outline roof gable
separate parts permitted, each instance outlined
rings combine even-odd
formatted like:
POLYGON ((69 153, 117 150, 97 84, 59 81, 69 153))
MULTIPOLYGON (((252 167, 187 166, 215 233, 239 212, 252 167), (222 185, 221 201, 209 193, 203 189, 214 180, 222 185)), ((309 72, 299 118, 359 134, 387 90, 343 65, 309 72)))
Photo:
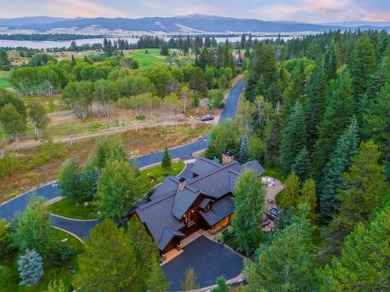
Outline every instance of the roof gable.
POLYGON ((265 172, 265 170, 260 164, 257 160, 252 160, 242 165, 243 170, 244 169, 248 169, 248 168, 252 169, 259 175, 263 175, 265 172))
POLYGON ((191 168, 191 172, 192 172, 198 175, 204 175, 220 167, 221 165, 220 163, 201 157, 194 162, 194 166, 191 168))
POLYGON ((168 228, 174 230, 178 230, 184 226, 184 224, 180 222, 174 217, 172 216, 171 209, 173 204, 174 198, 174 193, 171 193, 161 199, 154 201, 152 201, 144 205, 137 208, 136 212, 142 223, 145 223, 149 231, 154 239, 159 242, 162 238, 164 228, 168 228))
POLYGON ((168 176, 162 183, 155 188, 155 190, 150 198, 151 201, 157 200, 176 190, 178 187, 179 182, 177 178, 173 176, 168 176))
POLYGON ((179 221, 195 201, 197 198, 199 194, 199 192, 192 189, 188 187, 186 187, 182 190, 177 190, 175 196, 175 197, 172 208, 172 214, 175 218, 176 217, 179 221))
POLYGON ((239 174, 241 167, 237 161, 233 161, 233 162, 223 165, 211 172, 206 175, 200 176, 194 179, 189 183, 191 187, 198 190, 202 193, 215 199, 218 199, 229 193, 233 191, 230 180, 230 176, 234 176, 229 174, 230 172, 239 174))

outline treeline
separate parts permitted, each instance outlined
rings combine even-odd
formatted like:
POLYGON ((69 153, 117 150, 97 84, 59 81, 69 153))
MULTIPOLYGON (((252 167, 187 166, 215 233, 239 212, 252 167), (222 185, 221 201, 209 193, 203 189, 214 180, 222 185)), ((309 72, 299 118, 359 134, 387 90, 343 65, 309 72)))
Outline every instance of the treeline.
POLYGON ((212 132, 210 145, 206 152, 208 158, 220 157, 221 150, 231 149, 242 162, 255 158, 262 160, 265 165, 280 168, 286 178, 285 187, 278 205, 284 209, 279 228, 268 244, 253 245, 249 251, 257 250, 255 263, 246 265, 249 286, 256 290, 283 290, 286 286, 290 291, 312 290, 327 291, 350 290, 384 290, 390 278, 389 267, 381 261, 389 262, 389 244, 379 247, 390 232, 378 228, 381 218, 387 218, 389 213, 388 197, 390 174, 390 35, 384 31, 348 32, 342 33, 338 31, 291 40, 283 44, 256 44, 250 56, 251 65, 246 75, 245 99, 240 107, 239 122, 230 122, 219 126, 212 132), (312 241, 313 225, 319 226, 322 232, 315 246, 312 241), (287 269, 293 272, 281 278, 276 276, 287 269), (371 268, 369 275, 362 270, 362 266, 371 268))
POLYGON ((101 35, 90 35, 74 34, 56 33, 54 34, 0 34, 0 40, 6 40, 27 41, 65 41, 74 40, 87 39, 102 38, 105 36, 101 35))

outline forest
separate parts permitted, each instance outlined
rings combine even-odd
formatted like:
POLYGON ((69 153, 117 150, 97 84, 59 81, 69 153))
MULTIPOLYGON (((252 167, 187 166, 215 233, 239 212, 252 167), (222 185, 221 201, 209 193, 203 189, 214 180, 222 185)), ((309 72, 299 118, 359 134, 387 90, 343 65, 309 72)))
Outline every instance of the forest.
MULTIPOLYGON (((233 228, 233 236, 240 238, 237 242, 239 249, 254 257, 254 262, 246 261, 244 272, 248 276, 245 291, 362 291, 373 290, 384 291, 389 288, 390 270, 388 266, 390 246, 389 237, 390 194, 389 190, 390 172, 390 60, 389 34, 383 31, 345 32, 336 31, 292 40, 282 44, 255 44, 250 54, 250 66, 245 74, 246 88, 237 120, 220 125, 213 129, 206 157, 213 159, 226 148, 233 151, 242 163, 255 158, 264 164, 281 170, 285 186, 283 191, 277 198, 277 204, 284 210, 278 228, 269 239, 257 227, 233 228)), ((241 207, 248 198, 236 197, 236 204, 241 207)), ((246 217, 253 206, 243 211, 246 217)))
MULTIPOLYGON (((167 42, 152 37, 139 39, 140 48, 155 47, 171 56, 192 54, 193 63, 160 64, 143 70, 135 59, 123 52, 119 41, 113 44, 106 39, 102 46, 103 55, 59 60, 45 53, 35 53, 27 65, 12 70, 10 82, 22 96, 51 95, 61 94, 63 100, 81 122, 94 112, 100 116, 111 116, 113 106, 138 109, 140 117, 148 110, 164 108, 171 113, 198 106, 201 98, 209 97, 209 107, 223 107, 223 91, 235 76, 242 74, 246 84, 236 118, 219 124, 213 128, 205 155, 208 159, 220 159, 222 152, 229 149, 242 164, 255 158, 284 184, 284 189, 276 198, 277 204, 283 211, 276 229, 265 234, 258 223, 262 206, 257 198, 263 198, 263 191, 258 180, 246 172, 238 179, 235 191, 236 216, 227 235, 233 239, 232 247, 246 256, 243 272, 247 285, 231 288, 235 291, 387 291, 390 284, 390 121, 390 35, 384 31, 352 31, 332 31, 283 41, 280 37, 270 41, 259 42, 244 34, 238 43, 214 44, 213 38, 193 37, 173 39, 167 42), (236 55, 242 62, 242 67, 236 68, 236 55)), ((117 229, 111 221, 104 221, 86 242, 86 252, 79 257, 82 272, 74 277, 72 285, 92 291, 97 288, 142 291, 155 288, 165 290, 167 284, 157 263, 157 246, 148 239, 135 220, 131 221, 127 229, 117 229), (132 262, 119 261, 117 281, 104 280, 97 287, 94 267, 88 260, 98 263, 100 257, 112 245, 103 234, 109 234, 119 247, 117 255, 113 250, 105 260, 107 271, 111 269, 115 257, 124 258, 126 253, 146 262, 147 272, 145 278, 138 282, 142 267, 132 262), (141 250, 144 245, 152 256, 148 258, 141 250), (136 269, 127 277, 128 271, 133 265, 136 269), (129 235, 137 239, 130 242, 129 235)), ((103 141, 84 166, 71 159, 62 165, 60 177, 60 188, 63 195, 80 204, 86 199, 96 200, 103 219, 116 221, 121 219, 128 202, 135 203, 137 169, 129 166, 121 141, 103 141), (108 196, 118 189, 118 209, 108 196)), ((27 118, 34 120, 37 129, 44 130, 46 121, 40 107, 33 104, 26 109, 20 96, 0 90, 0 119, 5 135, 12 141, 23 134, 27 118)), ((26 218, 21 216, 11 231, 3 228, 7 241, 0 241, 5 256, 14 255, 16 249, 31 245, 43 255, 44 260, 51 260, 64 251, 44 250, 26 237, 15 246, 10 238, 21 238, 26 232, 26 218)), ((221 279, 215 291, 230 291, 221 279)), ((52 287, 64 287, 63 283, 51 282, 52 287)), ((37 209, 42 208, 43 202, 36 201, 37 209)))

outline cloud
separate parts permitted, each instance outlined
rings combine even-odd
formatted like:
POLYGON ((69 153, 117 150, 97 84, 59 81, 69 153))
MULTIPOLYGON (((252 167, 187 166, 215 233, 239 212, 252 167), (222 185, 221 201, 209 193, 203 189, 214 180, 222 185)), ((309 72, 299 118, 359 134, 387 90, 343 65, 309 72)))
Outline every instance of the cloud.
POLYGON ((52 13, 50 14, 57 15, 58 12, 69 17, 96 17, 107 16, 111 15, 113 17, 124 17, 128 15, 119 10, 108 7, 105 5, 98 4, 83 0, 65 0, 67 1, 59 0, 52 0, 46 4, 46 9, 52 13))
POLYGON ((40 15, 70 17, 123 17, 138 18, 155 16, 166 17, 191 14, 195 13, 243 18, 253 18, 267 20, 287 20, 317 23, 325 22, 361 20, 372 21, 390 21, 390 0, 264 0, 167 0, 92 0, 12 0, 10 1, 3 1, 0 13, 0 17, 10 18, 11 17, 40 15))

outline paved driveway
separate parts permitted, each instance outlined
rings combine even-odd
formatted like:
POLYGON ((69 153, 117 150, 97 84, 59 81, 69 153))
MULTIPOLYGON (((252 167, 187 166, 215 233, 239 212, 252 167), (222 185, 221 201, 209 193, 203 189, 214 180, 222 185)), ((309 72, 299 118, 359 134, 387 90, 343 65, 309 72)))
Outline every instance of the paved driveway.
POLYGON ((181 282, 184 282, 186 270, 192 267, 194 270, 196 277, 196 284, 200 287, 207 287, 216 284, 216 280, 219 276, 223 276, 227 279, 232 279, 241 273, 243 266, 243 258, 223 245, 210 240, 203 236, 184 247, 184 252, 166 264, 162 266, 162 268, 170 284, 170 291, 181 291, 181 282))
POLYGON ((92 229, 99 223, 99 219, 93 220, 81 220, 61 217, 51 213, 50 217, 52 226, 65 230, 75 235, 80 239, 82 239, 85 237, 89 236, 91 229, 92 229))

